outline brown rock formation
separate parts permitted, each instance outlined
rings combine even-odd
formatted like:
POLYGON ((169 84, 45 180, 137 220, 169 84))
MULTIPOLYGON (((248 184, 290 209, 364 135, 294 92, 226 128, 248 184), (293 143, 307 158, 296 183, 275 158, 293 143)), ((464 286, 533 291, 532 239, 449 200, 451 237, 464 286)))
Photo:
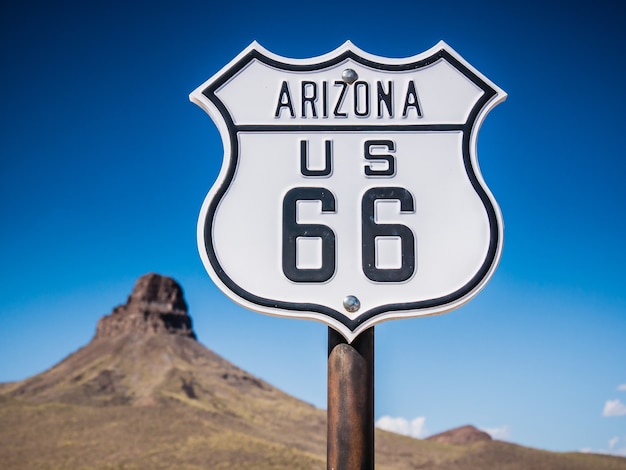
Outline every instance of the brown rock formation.
POLYGON ((489 434, 470 425, 463 426, 428 437, 427 439, 437 442, 449 444, 461 445, 465 445, 483 441, 491 441, 492 439, 489 434))
MULTIPOLYGON (((327 423, 325 412, 286 394, 224 359, 195 340, 182 291, 174 280, 154 274, 141 277, 127 302, 100 321, 96 338, 48 370, 22 381, 0 384, 0 467, 10 469, 102 469, 121 468, 166 469, 192 468, 254 470, 304 470, 325 468, 327 423)), ((614 456, 571 453, 550 453, 492 439, 471 425, 434 436, 428 441, 376 430, 376 468, 382 470, 469 470, 626 470, 626 459, 614 456), (439 443, 466 444, 483 440, 475 444, 455 447, 439 443)), ((309 371, 293 370, 303 375, 309 371)))
POLYGON ((172 334, 196 339, 181 286, 175 280, 158 274, 150 273, 139 278, 126 304, 116 307, 111 314, 101 318, 98 323, 95 338, 114 337, 132 333, 159 334, 172 334))

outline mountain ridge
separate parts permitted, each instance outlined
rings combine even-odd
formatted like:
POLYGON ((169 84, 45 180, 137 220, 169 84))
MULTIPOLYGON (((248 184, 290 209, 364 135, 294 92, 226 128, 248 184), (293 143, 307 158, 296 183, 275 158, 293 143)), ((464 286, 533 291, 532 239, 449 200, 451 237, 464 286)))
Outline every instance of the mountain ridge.
MULTIPOLYGON (((90 342, 48 370, 22 381, 0 385, 0 460, 10 468, 161 468, 308 469, 325 467, 326 412, 283 392, 226 360, 197 341, 182 289, 174 280, 153 273, 140 277, 126 302, 101 319, 90 342)), ((463 427, 422 440, 376 430, 376 468, 380 470, 430 469, 445 470, 467 469, 626 470, 626 459, 608 456, 550 453, 490 439, 474 428, 463 427)))

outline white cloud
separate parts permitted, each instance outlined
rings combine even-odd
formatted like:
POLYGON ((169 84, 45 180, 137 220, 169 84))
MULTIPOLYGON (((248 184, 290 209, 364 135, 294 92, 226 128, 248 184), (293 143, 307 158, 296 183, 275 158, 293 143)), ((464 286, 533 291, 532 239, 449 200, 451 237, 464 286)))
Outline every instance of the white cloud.
POLYGON ((618 391, 626 391, 626 384, 620 384, 617 388, 618 391))
POLYGON ((500 440, 508 440, 511 434, 509 425, 502 425, 502 426, 490 428, 482 427, 481 430, 488 433, 492 438, 500 440))
POLYGON ((608 453, 614 455, 620 456, 622 457, 626 457, 626 442, 624 442, 624 439, 621 439, 622 442, 619 447, 617 444, 620 440, 615 441, 616 438, 614 438, 609 441, 609 445, 610 447, 608 453))
POLYGON ((606 400, 603 411, 603 416, 608 417, 621 416, 626 415, 626 406, 618 399, 614 400, 606 400))
POLYGON ((417 417, 409 421, 408 419, 401 417, 393 417, 385 415, 376 421, 375 426, 380 429, 416 438, 423 438, 427 433, 425 423, 425 417, 417 417))
POLYGON ((616 436, 608 440, 608 448, 606 449, 595 450, 590 448, 581 449, 581 452, 586 453, 596 453, 612 455, 626 457, 626 438, 621 438, 616 436))
POLYGON ((620 440, 619 437, 614 437, 609 440, 609 450, 613 450, 619 441, 620 440))

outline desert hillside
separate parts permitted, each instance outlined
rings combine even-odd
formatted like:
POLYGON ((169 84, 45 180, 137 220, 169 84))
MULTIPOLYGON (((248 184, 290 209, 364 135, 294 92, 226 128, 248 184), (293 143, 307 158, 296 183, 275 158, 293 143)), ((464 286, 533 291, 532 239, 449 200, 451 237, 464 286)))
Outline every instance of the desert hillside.
MULTIPOLYGON (((49 370, 20 382, 0 384, 0 460, 2 468, 14 469, 325 469, 326 412, 286 394, 260 379, 228 362, 197 341, 181 287, 173 279, 149 273, 138 280, 126 303, 118 307, 99 321, 94 339, 49 370)), ((376 432, 376 468, 381 470, 442 469, 626 470, 626 458, 573 453, 561 454, 536 450, 494 440, 469 425, 423 440, 418 440, 381 431, 376 432)))

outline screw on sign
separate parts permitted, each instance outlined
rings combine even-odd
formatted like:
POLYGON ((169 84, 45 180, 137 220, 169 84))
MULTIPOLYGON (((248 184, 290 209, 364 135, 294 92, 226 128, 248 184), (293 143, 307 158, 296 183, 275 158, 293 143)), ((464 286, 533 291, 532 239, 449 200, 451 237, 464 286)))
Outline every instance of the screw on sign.
MULTIPOLYGON (((331 53, 311 59, 289 59, 272 54, 254 42, 230 63, 191 94, 191 100, 207 111, 219 128, 225 151, 221 172, 203 204, 198 224, 198 247, 206 269, 219 288, 242 306, 267 314, 317 320, 329 325, 329 345, 356 343, 362 333, 373 342, 373 325, 386 320, 444 313, 465 304, 481 290, 495 271, 502 251, 503 225, 500 211, 480 172, 476 155, 477 132, 487 113, 507 95, 443 42, 415 57, 394 59, 370 55, 348 42, 331 53)), ((329 398, 331 383, 331 357, 329 361, 329 398)), ((365 348, 361 358, 373 357, 365 348)))

